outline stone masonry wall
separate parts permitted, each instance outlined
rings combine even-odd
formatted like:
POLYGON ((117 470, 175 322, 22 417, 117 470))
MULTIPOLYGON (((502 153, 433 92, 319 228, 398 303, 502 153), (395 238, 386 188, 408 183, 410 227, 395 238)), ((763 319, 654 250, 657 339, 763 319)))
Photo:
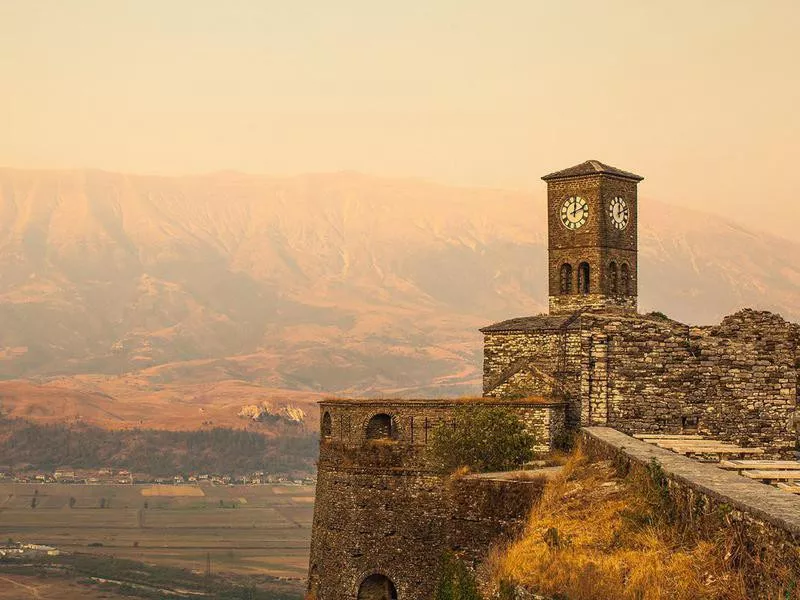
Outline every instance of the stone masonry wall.
POLYGON ((798 327, 771 313, 745 310, 725 318, 718 327, 692 328, 667 320, 587 315, 583 318, 581 394, 584 424, 606 424, 627 432, 698 432, 746 446, 761 446, 772 456, 790 456, 794 449, 796 437, 793 425, 798 383, 795 363, 798 349, 798 327))
POLYGON ((545 452, 550 448, 552 439, 561 433, 564 423, 564 406, 562 402, 537 399, 525 400, 479 398, 466 400, 416 400, 412 399, 396 400, 329 400, 320 403, 322 422, 329 414, 331 425, 330 440, 350 446, 359 445, 366 441, 367 423, 376 415, 386 414, 392 419, 392 439, 405 445, 418 448, 427 445, 435 428, 443 424, 454 422, 453 411, 465 406, 498 406, 512 408, 536 440, 535 452, 545 452))
POLYGON ((566 423, 570 428, 580 425, 608 425, 627 432, 700 433, 746 446, 762 446, 769 456, 792 456, 797 435, 794 426, 798 389, 797 367, 800 362, 800 326, 788 322, 773 313, 744 310, 725 318, 720 325, 712 327, 691 327, 662 317, 606 312, 580 314, 577 326, 564 335, 551 331, 494 332, 485 334, 484 387, 491 386, 490 395, 504 398, 534 391, 544 394, 557 391, 553 383, 561 376, 567 408, 566 423))
MULTIPOLYGON (((470 478, 451 480, 432 471, 425 459, 425 420, 430 426, 447 421, 449 411, 465 403, 457 401, 427 401, 334 400, 321 402, 322 420, 327 412, 331 417, 331 433, 321 439, 308 585, 318 600, 356 600, 359 585, 370 575, 384 575, 392 581, 403 600, 429 600, 433 595, 444 553, 450 551, 474 565, 484 559, 492 543, 516 532, 524 524, 533 500, 541 490, 541 483, 526 481, 499 481, 470 478), (393 425, 392 438, 366 439, 366 425, 375 414, 390 414, 393 425)), ((520 414, 531 423, 538 418, 551 427, 560 406, 523 407, 520 414)), ((491 404, 513 405, 500 401, 491 404)))
POLYGON ((548 397, 563 397, 567 403, 565 421, 568 426, 577 427, 580 417, 579 393, 580 389, 580 362, 581 340, 579 331, 570 329, 565 332, 554 331, 530 332, 501 332, 485 334, 483 373, 484 395, 497 398, 534 395, 548 397))
POLYGON ((635 313, 637 308, 637 296, 611 296, 599 293, 585 295, 574 293, 567 295, 555 295, 549 297, 549 309, 551 314, 566 313, 572 313, 583 308, 590 307, 594 309, 611 311, 620 310, 631 313, 635 313))

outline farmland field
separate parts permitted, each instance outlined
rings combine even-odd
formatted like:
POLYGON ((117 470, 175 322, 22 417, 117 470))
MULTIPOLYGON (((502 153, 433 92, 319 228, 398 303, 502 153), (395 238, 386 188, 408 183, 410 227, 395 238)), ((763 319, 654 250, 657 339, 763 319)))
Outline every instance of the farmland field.
POLYGON ((306 576, 313 508, 314 487, 293 485, 219 486, 202 484, 195 486, 105 485, 29 484, 0 483, 0 538, 25 542, 52 545, 64 550, 104 554, 146 562, 204 571, 210 554, 212 572, 226 572, 247 575, 261 574, 300 579, 306 576))

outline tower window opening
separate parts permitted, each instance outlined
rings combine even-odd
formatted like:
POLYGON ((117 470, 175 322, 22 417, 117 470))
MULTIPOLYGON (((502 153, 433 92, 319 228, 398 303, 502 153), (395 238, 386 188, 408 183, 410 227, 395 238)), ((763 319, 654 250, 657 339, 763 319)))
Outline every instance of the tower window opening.
POLYGON ((621 281, 622 293, 626 296, 631 295, 631 287, 629 267, 624 262, 621 266, 621 281))
POLYGON ((609 293, 612 295, 616 295, 619 293, 618 276, 618 268, 616 262, 612 261, 609 266, 609 293))
POLYGON ((581 262, 578 268, 578 292, 585 295, 590 293, 590 265, 586 262, 581 262))
POLYGON ((332 420, 331 416, 329 412, 325 412, 322 419, 321 428, 321 436, 324 438, 330 438, 332 435, 332 420))
POLYGON ((572 292, 573 275, 572 270, 572 265, 566 263, 561 266, 560 273, 560 294, 571 294, 572 292))
POLYGON ((372 417, 367 424, 366 429, 366 439, 385 439, 393 437, 392 417, 387 414, 377 414, 372 417))

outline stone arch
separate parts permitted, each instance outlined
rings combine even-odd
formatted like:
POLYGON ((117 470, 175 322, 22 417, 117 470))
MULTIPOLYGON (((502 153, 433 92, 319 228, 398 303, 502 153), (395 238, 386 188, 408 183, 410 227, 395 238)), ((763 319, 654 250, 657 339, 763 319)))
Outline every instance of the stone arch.
POLYGON ((573 285, 573 270, 571 264, 567 263, 563 263, 560 269, 560 294, 571 294, 573 285))
POLYGON ((631 289, 630 272, 627 263, 623 263, 621 266, 620 273, 622 294, 626 296, 631 295, 631 289))
POLYGON ((619 284, 618 267, 616 262, 612 261, 609 265, 608 283, 609 293, 611 295, 617 295, 619 292, 619 284))
POLYGON ((321 438, 328 438, 332 437, 332 419, 330 413, 327 411, 325 411, 322 418, 321 425, 321 438))
POLYGON ((367 439, 385 439, 394 437, 394 429, 391 415, 384 413, 380 413, 371 417, 367 424, 365 433, 367 439))
POLYGON ((590 293, 590 267, 588 262, 580 262, 578 269, 578 293, 586 295, 590 293))
POLYGON ((364 579, 359 587, 357 596, 357 600, 397 600, 398 597, 395 585, 389 578, 381 574, 373 574, 364 579))

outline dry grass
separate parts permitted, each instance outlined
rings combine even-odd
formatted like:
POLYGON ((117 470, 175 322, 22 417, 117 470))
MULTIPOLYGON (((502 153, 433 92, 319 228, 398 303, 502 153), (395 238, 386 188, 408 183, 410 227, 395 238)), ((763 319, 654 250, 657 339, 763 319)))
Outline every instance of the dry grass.
POLYGON ((774 584, 753 589, 753 578, 748 575, 747 561, 736 560, 736 529, 718 529, 714 536, 690 535, 655 514, 652 496, 642 482, 620 479, 609 462, 589 463, 579 447, 568 459, 561 474, 548 482, 540 502, 534 507, 525 536, 507 548, 497 551, 490 562, 494 582, 512 581, 546 597, 574 600, 696 600, 706 599, 736 600, 800 598, 794 588, 784 589, 782 585, 791 573, 784 566, 759 564, 761 584, 765 577, 774 584))

